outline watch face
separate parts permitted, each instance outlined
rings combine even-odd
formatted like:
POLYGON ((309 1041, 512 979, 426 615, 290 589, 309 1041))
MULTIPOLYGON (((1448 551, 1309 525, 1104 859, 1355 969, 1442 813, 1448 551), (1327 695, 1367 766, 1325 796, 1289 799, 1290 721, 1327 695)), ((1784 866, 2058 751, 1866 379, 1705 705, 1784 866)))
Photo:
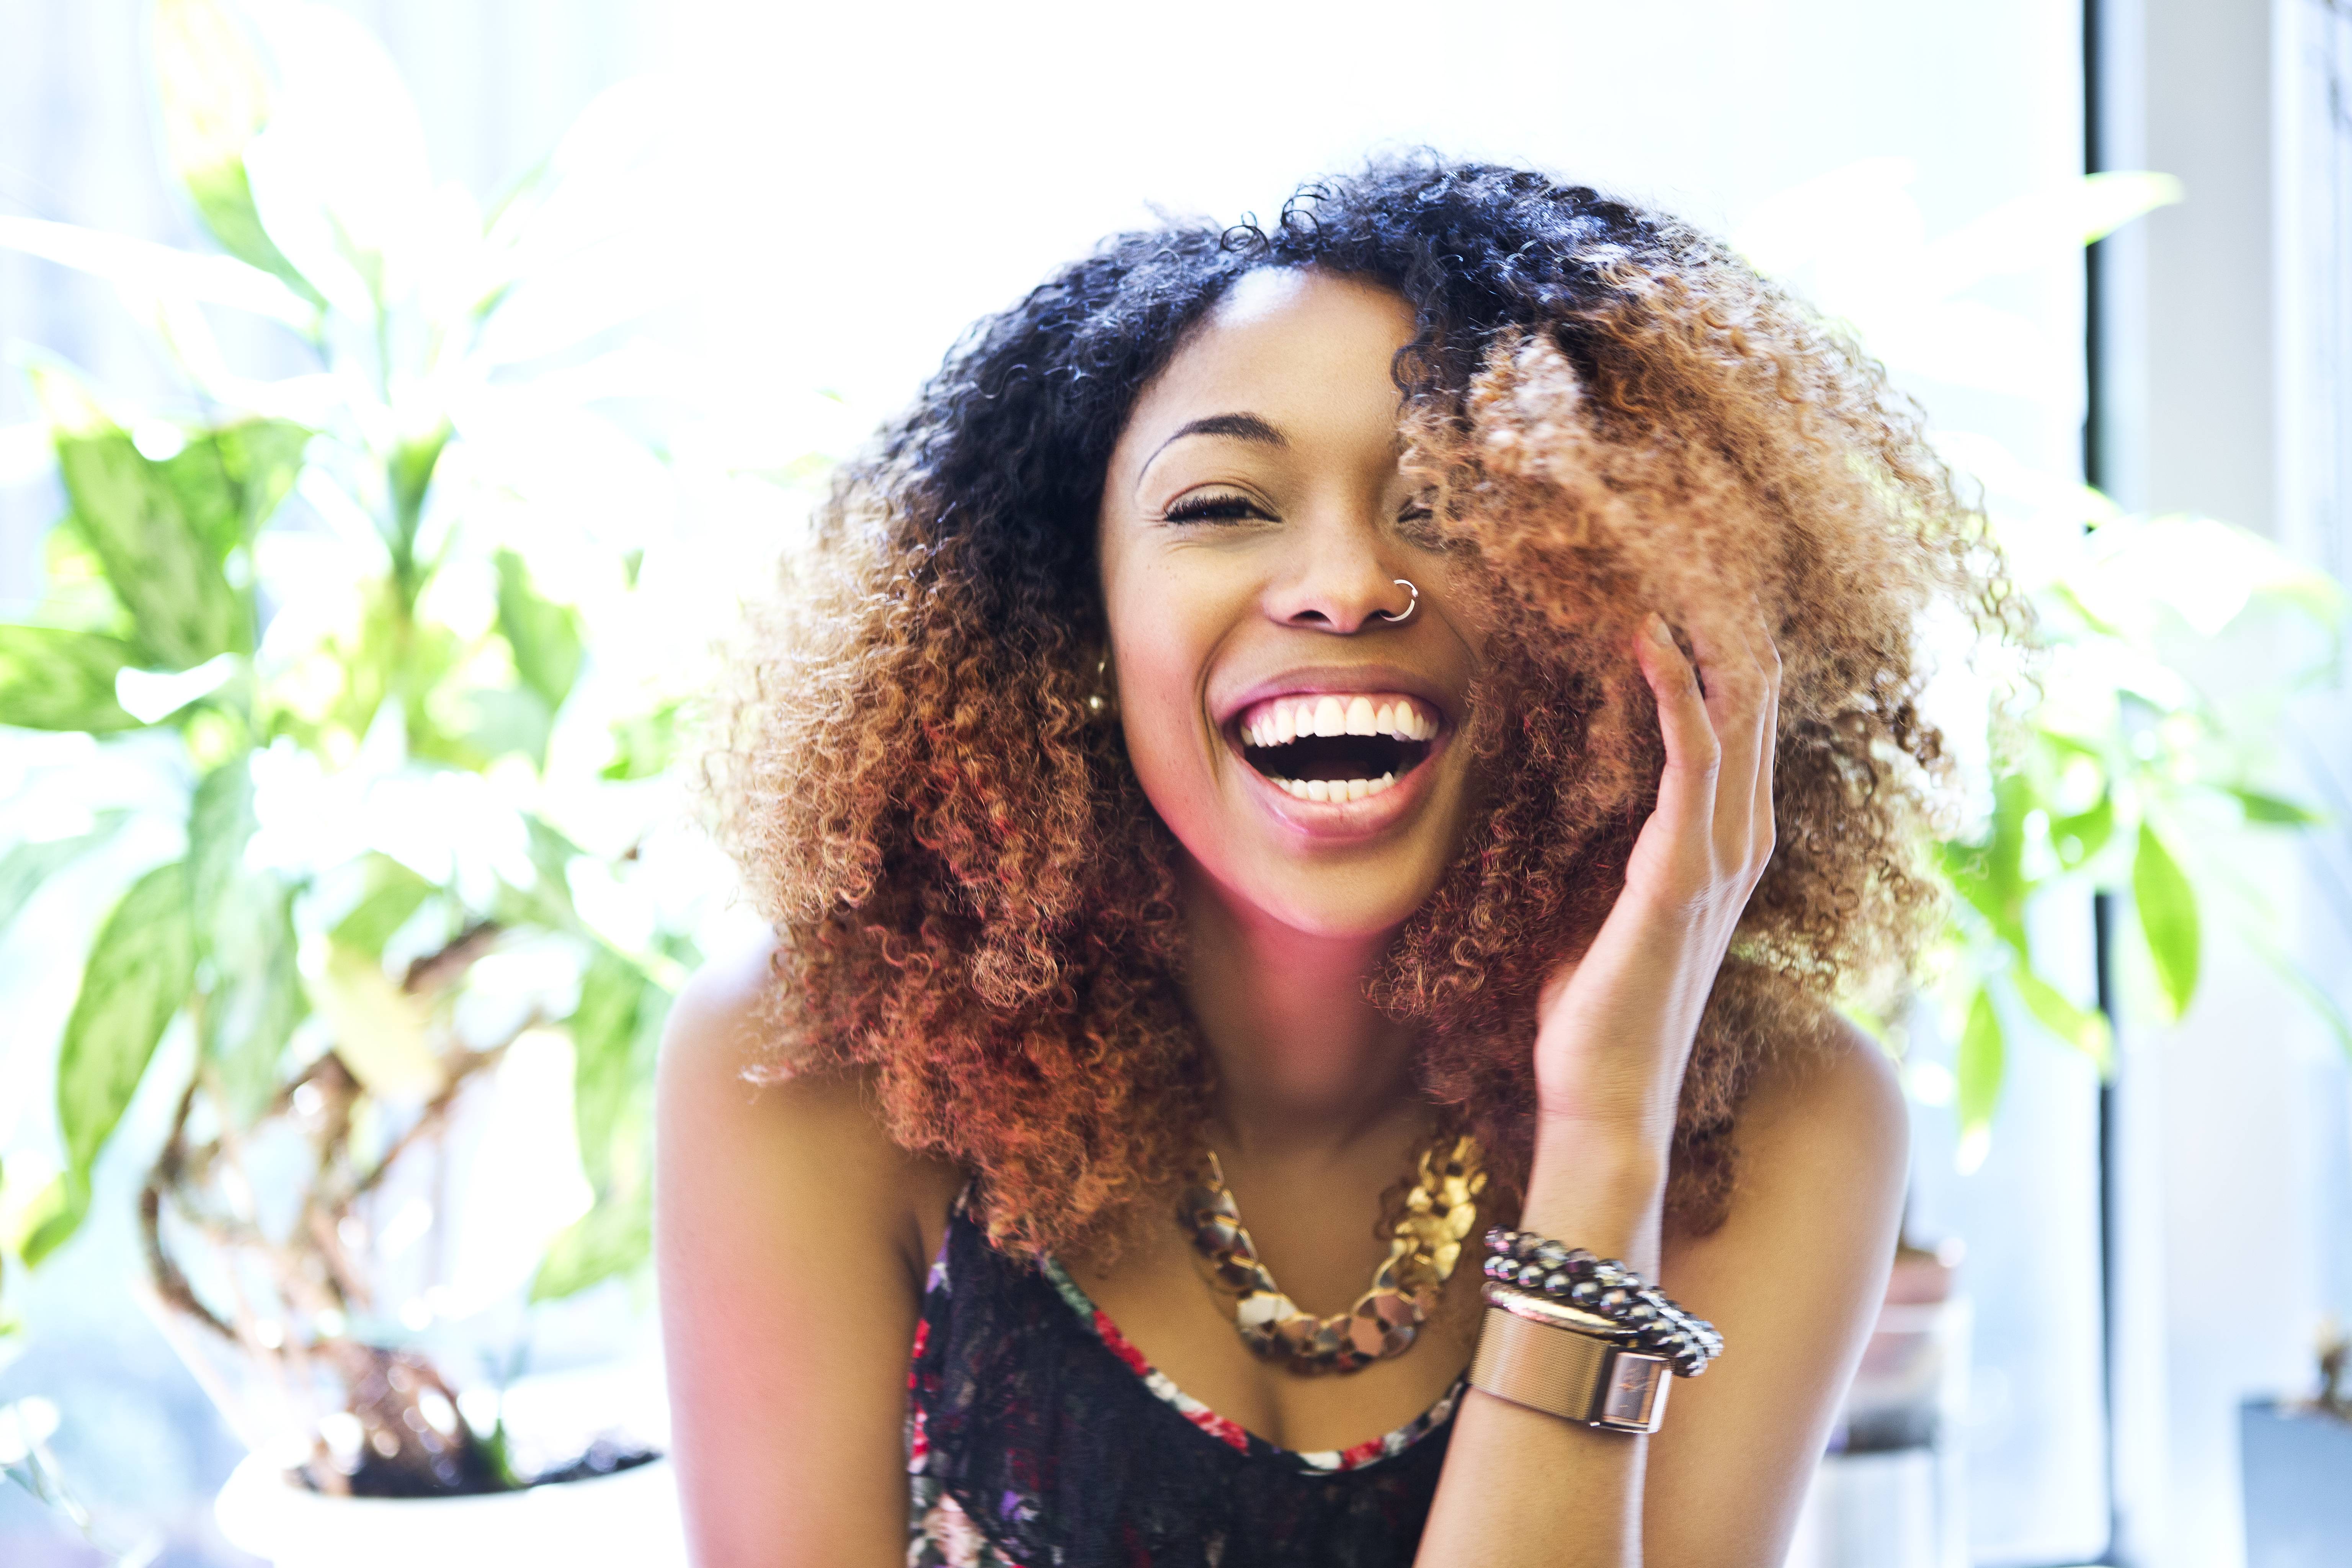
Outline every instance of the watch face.
POLYGON ((1610 1425, 1643 1430, 1655 1430, 1663 1407, 1665 1390, 1665 1363, 1662 1358, 1632 1352, 1620 1352, 1613 1360, 1609 1384, 1602 1403, 1601 1419, 1610 1425))

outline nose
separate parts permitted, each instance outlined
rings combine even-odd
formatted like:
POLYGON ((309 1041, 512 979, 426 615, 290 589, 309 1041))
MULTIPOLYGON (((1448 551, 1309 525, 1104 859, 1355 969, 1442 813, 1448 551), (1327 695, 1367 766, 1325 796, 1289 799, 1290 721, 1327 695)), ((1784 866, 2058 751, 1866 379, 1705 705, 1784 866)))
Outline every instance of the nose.
POLYGON ((1267 587, 1265 605, 1269 617, 1288 626, 1347 635, 1389 624, 1381 615, 1402 618, 1408 610, 1410 592, 1398 584, 1402 575, 1384 559, 1378 528, 1356 524, 1305 530, 1298 548, 1267 587))

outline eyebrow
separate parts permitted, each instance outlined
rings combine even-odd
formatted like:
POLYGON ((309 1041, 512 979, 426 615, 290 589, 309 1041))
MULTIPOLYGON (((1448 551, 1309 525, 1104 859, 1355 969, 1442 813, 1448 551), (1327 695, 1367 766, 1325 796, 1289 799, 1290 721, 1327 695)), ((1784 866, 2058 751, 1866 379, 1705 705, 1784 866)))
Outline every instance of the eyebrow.
POLYGON ((1290 444, 1285 434, 1276 426, 1254 413, 1237 412, 1215 415, 1188 422, 1170 436, 1142 466, 1146 471, 1169 447, 1186 437, 1204 436, 1221 437, 1279 447, 1287 447, 1290 444))

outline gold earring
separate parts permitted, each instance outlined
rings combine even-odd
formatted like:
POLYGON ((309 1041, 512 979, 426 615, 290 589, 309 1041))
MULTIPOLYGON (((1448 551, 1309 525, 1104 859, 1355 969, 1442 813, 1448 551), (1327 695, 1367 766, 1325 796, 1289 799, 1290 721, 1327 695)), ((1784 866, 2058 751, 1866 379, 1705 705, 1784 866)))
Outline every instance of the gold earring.
POLYGON ((1096 672, 1096 689, 1086 698, 1086 705, 1089 717, 1095 720, 1103 720, 1114 710, 1114 700, 1109 690, 1108 676, 1108 654, 1098 658, 1096 672))

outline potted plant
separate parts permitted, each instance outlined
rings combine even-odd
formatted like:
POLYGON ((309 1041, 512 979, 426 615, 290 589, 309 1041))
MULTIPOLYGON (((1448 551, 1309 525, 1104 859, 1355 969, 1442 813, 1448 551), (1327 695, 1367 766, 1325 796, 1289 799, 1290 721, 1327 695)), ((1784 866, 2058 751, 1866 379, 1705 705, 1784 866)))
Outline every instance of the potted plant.
POLYGON ((2317 1392, 2311 1399, 2249 1400, 2241 1408, 2241 1454, 2248 1568, 2307 1568, 2352 1561, 2352 1500, 2347 1500, 2347 1477, 2352 1477, 2352 1338, 2332 1324, 2322 1335, 2317 1356, 2317 1392))
MULTIPOLYGON (((1978 491, 2015 592, 2010 609, 2036 647, 2030 663, 1975 668, 1966 646, 1951 647, 1925 702, 1952 744, 1969 807, 1936 847, 1936 868, 1952 894, 1930 971, 1953 1065, 1906 1074, 1913 1093, 1956 1110, 1966 1165, 1984 1157, 2011 1038, 2038 1036, 2080 1050, 2106 1070, 2112 1033, 2084 976, 2055 973, 2026 912, 2041 902, 2112 900, 2116 951, 2130 960, 2117 975, 2158 1015, 2178 1020, 2194 997, 2212 911, 2220 908, 2352 1050, 2347 1019, 2277 938, 2260 898, 2241 897, 2214 846, 2240 828, 2300 830, 2319 818, 2271 789, 2285 699, 2303 685, 2335 676, 2347 601, 2341 587, 2250 531, 2206 518, 2130 516, 2071 474, 2047 471, 1982 433, 1938 428, 1931 437, 1944 460, 1978 491), (2200 678, 2216 644, 2248 636, 2267 638, 2266 679, 2234 679, 2224 701, 2200 678)), ((1907 161, 1869 158, 1781 194, 1752 215, 1735 237, 1759 268, 1809 292, 1895 371, 2007 396, 2039 397, 2051 377, 2073 374, 2074 344, 2045 348, 2037 324, 1986 303, 1978 286, 2074 258, 2085 245, 2183 195, 2179 182, 2159 173, 2116 172, 2088 175, 2018 197, 1933 240, 1909 192, 1907 161)), ((1853 998, 1854 1016, 1903 1056, 1914 995, 1853 998)))
MULTIPOLYGON (((1969 808, 1931 850, 1948 899, 1920 990, 1850 998, 1850 1012, 1896 1057, 1913 1099, 1953 1113, 1964 1172, 1985 1159, 2012 1051, 2059 1047, 2113 1068, 2108 1008, 2178 1020, 2195 995, 2211 930, 2224 923, 2265 958, 2352 1051, 2352 1030, 2325 987, 2297 964, 2271 910, 2230 864, 2242 832, 2301 831, 2318 818, 2273 788, 2284 702, 2302 686, 2335 674, 2347 602, 2341 588, 2250 531, 2200 517, 2130 517, 2070 474, 2042 471, 1985 435, 1939 429, 1934 442, 1953 468, 1976 483, 2036 647, 2028 664, 1977 669, 1955 645, 1925 703, 1947 734, 1969 808), (2089 944, 2048 942, 2050 916, 2106 927, 2108 974, 2060 967, 2089 944), (2210 684, 2203 674, 2231 643, 2264 647, 2263 676, 2210 684)), ((1900 373, 2031 398, 2072 367, 2031 353, 2041 331, 1987 304, 1976 285, 2064 258, 2182 192, 2161 174, 2101 174, 2025 195, 1930 240, 1900 160, 1873 159, 1839 170, 1765 205, 1738 237, 1757 264, 1809 291, 1900 373)), ((1957 1238, 1930 1253, 1906 1245, 1898 1254, 1879 1321, 1801 1530, 1791 1563, 1868 1560, 1956 1565, 1967 1558, 1960 1437, 1970 1311, 1957 1238)))
MULTIPOLYGON (((645 263, 631 237, 663 226, 609 182, 642 174, 657 105, 642 86, 615 89, 486 218, 460 188, 430 182, 415 110, 378 45, 327 6, 273 6, 262 33, 222 0, 159 0, 154 29, 166 148, 190 200, 225 254, 199 256, 26 218, 0 218, 0 243, 106 277, 157 331, 197 413, 171 419, 126 410, 54 362, 32 372, 69 508, 47 542, 47 596, 0 633, 0 726, 87 739, 27 771, 47 802, 124 801, 0 855, 0 930, 47 879, 104 874, 91 850, 133 831, 178 847, 132 877, 89 942, 79 997, 54 1047, 57 1148, 9 1150, 4 1201, 13 1266, 33 1268, 69 1241, 90 1208, 95 1166, 142 1084, 168 1070, 172 1124, 137 1198, 149 1284, 186 1358, 257 1452, 223 1504, 232 1536, 284 1560, 362 1561, 371 1540, 415 1554, 431 1531, 415 1500, 469 1498, 468 1532, 500 1494, 626 1471, 652 1455, 569 1416, 526 1431, 529 1399, 489 1400, 435 1351, 439 1329, 514 1294, 543 1302, 640 1269, 649 1251, 649 1073, 664 1011, 726 879, 680 826, 665 778, 683 679, 656 653, 707 636, 656 587, 670 474, 654 451, 596 411, 605 365, 656 298, 610 280, 645 263), (553 1208, 497 1223, 505 1110, 567 1101, 578 1157, 552 1144, 553 1208), (215 334, 213 310, 275 323, 268 353, 310 363, 269 380, 238 373, 215 334), (452 1295, 452 1247, 508 1278, 452 1295), (545 1450, 569 1419, 576 1447, 545 1450), (194 1049, 158 1051, 175 1028, 194 1049)), ((599 1556, 613 1524, 579 1502, 566 1515, 599 1556)), ((514 1501, 542 1550, 558 1547, 546 1504, 514 1501)))

